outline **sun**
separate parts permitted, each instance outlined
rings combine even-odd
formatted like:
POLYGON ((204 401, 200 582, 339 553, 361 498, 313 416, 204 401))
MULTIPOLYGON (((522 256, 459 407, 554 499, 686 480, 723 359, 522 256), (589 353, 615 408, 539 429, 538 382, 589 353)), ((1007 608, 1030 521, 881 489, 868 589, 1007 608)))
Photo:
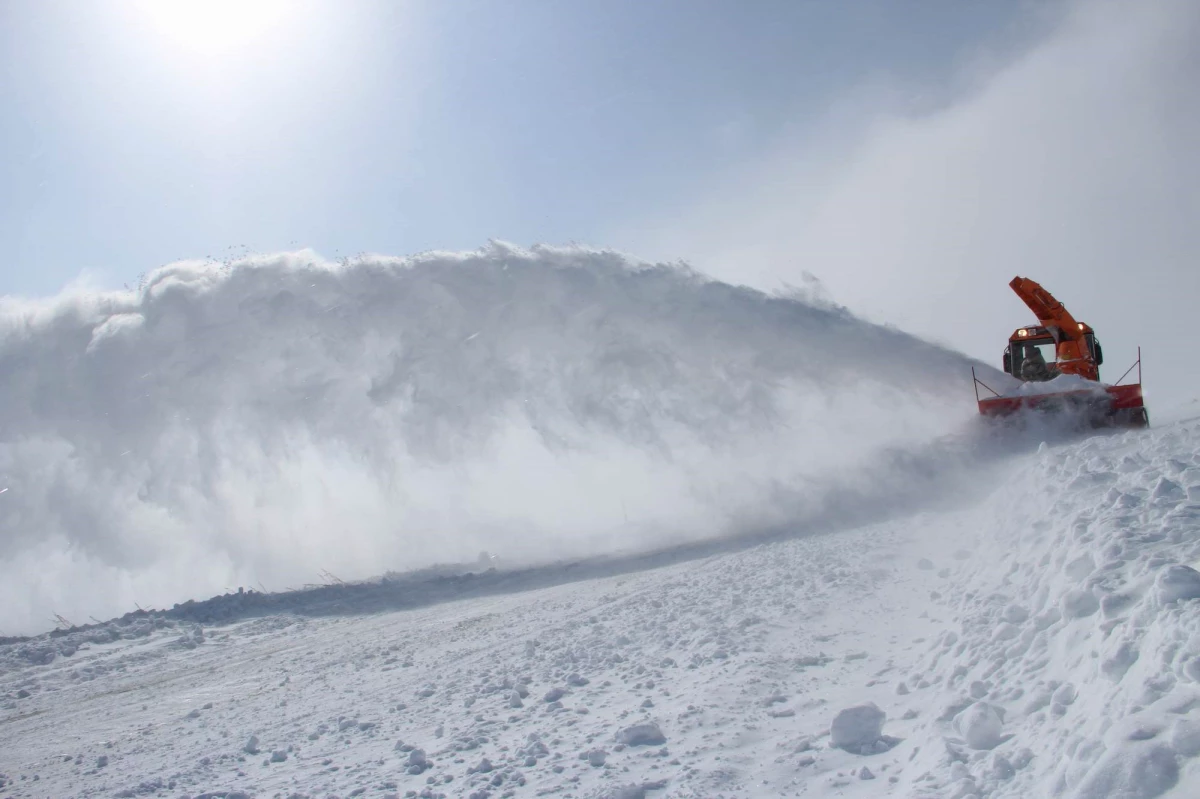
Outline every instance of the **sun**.
POLYGON ((215 56, 237 50, 268 34, 284 22, 288 11, 288 0, 140 0, 137 4, 157 34, 176 46, 205 56, 215 56))

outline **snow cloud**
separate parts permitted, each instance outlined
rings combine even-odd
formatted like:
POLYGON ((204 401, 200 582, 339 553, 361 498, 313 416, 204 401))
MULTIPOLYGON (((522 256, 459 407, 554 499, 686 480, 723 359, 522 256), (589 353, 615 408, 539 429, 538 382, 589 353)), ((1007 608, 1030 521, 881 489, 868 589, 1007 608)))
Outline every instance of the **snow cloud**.
POLYGON ((851 504, 844 491, 892 449, 953 429, 973 413, 966 358, 901 333, 862 322, 828 302, 814 285, 785 298, 713 282, 680 266, 638 264, 612 252, 542 248, 527 251, 496 243, 478 252, 328 262, 307 251, 230 263, 179 263, 156 271, 136 292, 69 292, 50 301, 0 300, 0 489, 0 628, 6 633, 41 631, 56 612, 76 623, 142 606, 158 606, 260 582, 272 591, 318 581, 325 570, 345 580, 496 552, 511 563, 657 545, 793 521, 851 504))

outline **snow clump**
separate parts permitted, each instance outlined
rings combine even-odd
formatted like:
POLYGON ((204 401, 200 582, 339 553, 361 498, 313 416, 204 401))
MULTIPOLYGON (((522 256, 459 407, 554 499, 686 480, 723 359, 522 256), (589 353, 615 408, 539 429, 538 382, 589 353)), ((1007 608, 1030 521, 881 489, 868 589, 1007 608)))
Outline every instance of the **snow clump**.
POLYGON ((1175 564, 1164 569, 1157 575, 1156 584, 1159 600, 1164 605, 1179 601, 1200 598, 1200 573, 1186 565, 1175 564))
POLYGON ((650 722, 636 725, 625 728, 618 732, 617 739, 620 743, 630 746, 652 746, 664 744, 666 739, 660 728, 656 723, 650 722))
POLYGON ((1002 742, 1002 718, 998 710, 985 702, 975 702, 956 716, 954 722, 954 728, 964 739, 969 747, 976 750, 991 750, 1002 742))
POLYGON ((882 735, 882 727, 887 715, 873 703, 843 709, 834 718, 830 731, 830 742, 833 747, 857 753, 862 753, 872 748, 882 735))

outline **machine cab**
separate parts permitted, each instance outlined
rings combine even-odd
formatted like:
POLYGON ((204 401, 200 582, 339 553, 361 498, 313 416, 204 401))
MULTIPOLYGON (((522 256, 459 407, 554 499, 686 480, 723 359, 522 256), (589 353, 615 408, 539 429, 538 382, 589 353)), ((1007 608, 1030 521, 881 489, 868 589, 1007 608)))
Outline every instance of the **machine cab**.
MULTIPOLYGON (((1036 359, 1039 354, 1047 365, 1052 366, 1057 361, 1057 343, 1053 334, 1049 329, 1039 326, 1029 326, 1015 330, 1003 354, 1003 372, 1022 380, 1049 379, 1045 377, 1023 376, 1022 367, 1029 359, 1036 359)), ((1079 328, 1083 333, 1087 348, 1098 368, 1103 362, 1103 353, 1101 345, 1095 338, 1094 331, 1084 323, 1079 323, 1079 328)))

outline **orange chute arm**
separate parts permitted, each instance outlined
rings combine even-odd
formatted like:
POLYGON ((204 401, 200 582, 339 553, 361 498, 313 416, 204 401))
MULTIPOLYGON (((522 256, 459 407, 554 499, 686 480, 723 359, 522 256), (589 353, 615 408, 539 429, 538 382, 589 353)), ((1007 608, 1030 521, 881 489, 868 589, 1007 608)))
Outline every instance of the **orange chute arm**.
POLYGON ((1060 372, 1079 375, 1092 380, 1098 380, 1098 368, 1088 348, 1078 323, 1061 302, 1039 284, 1028 278, 1016 277, 1009 283, 1012 289, 1036 315, 1041 325, 1049 330, 1055 339, 1058 368, 1060 372))

